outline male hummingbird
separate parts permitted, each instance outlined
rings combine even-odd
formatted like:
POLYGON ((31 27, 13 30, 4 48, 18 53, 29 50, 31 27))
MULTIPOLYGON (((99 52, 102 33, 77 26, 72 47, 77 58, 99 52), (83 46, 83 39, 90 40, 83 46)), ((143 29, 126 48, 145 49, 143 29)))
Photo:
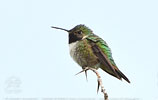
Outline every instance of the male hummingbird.
POLYGON ((67 32, 68 32, 69 39, 69 43, 70 53, 71 56, 74 60, 76 62, 82 67, 83 71, 87 72, 86 71, 88 70, 85 68, 92 68, 96 69, 100 68, 104 71, 113 76, 121 80, 122 78, 128 82, 129 83, 130 83, 129 79, 119 70, 113 59, 112 55, 111 50, 105 41, 101 38, 93 33, 93 31, 84 25, 78 25, 76 26, 70 30, 65 29, 57 27, 51 27, 53 28, 63 30, 67 32))

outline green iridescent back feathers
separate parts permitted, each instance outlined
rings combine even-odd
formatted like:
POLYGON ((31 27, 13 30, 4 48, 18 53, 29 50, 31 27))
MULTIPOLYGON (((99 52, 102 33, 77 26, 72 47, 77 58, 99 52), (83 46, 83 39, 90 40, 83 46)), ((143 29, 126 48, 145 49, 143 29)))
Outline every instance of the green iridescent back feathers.
POLYGON ((97 36, 93 34, 92 34, 88 37, 86 38, 94 42, 95 42, 98 47, 101 48, 101 49, 110 61, 112 65, 116 66, 116 65, 112 57, 111 49, 109 48, 106 42, 97 36))

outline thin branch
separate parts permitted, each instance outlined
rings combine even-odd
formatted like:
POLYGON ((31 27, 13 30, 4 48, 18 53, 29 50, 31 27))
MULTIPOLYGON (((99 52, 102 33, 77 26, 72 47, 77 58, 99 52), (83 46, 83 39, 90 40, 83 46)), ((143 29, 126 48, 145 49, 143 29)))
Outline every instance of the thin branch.
MULTIPOLYGON (((85 71, 86 74, 87 72, 87 70, 91 70, 96 74, 98 79, 97 78, 98 83, 97 92, 99 91, 99 87, 101 87, 101 91, 104 95, 104 100, 108 100, 108 95, 105 90, 103 85, 101 77, 98 71, 97 70, 97 69, 87 67, 86 66, 83 70, 76 74, 77 75, 85 71)), ((86 77, 87 77, 87 76, 86 75, 86 77)))
MULTIPOLYGON (((108 100, 108 94, 106 92, 103 85, 101 77, 98 71, 95 69, 94 68, 88 68, 91 70, 97 75, 97 78, 98 78, 98 85, 100 85, 101 86, 101 92, 103 92, 104 95, 104 100, 108 100)), ((98 86, 99 87, 99 86, 98 86)), ((98 89, 99 89, 99 88, 98 89)), ((98 90, 97 90, 98 91, 98 90)))

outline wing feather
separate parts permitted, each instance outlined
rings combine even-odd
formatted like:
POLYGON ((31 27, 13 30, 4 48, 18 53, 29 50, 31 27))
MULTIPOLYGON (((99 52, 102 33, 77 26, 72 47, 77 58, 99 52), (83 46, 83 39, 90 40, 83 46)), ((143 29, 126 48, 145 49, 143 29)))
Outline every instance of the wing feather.
POLYGON ((91 45, 92 49, 94 53, 98 58, 98 60, 105 66, 101 66, 102 69, 113 76, 119 79, 124 78, 127 82, 131 83, 130 82, 126 76, 118 69, 112 57, 112 54, 110 49, 104 40, 103 40, 97 36, 91 36, 93 37, 89 37, 86 39, 90 41, 89 42, 91 45))

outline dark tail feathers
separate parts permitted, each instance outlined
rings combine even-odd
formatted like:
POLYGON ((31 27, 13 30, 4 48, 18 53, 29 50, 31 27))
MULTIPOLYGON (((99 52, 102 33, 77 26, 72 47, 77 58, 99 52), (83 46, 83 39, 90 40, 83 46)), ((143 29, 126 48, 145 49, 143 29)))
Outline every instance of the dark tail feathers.
POLYGON ((129 79, 119 70, 115 70, 118 75, 129 83, 130 83, 129 79))

